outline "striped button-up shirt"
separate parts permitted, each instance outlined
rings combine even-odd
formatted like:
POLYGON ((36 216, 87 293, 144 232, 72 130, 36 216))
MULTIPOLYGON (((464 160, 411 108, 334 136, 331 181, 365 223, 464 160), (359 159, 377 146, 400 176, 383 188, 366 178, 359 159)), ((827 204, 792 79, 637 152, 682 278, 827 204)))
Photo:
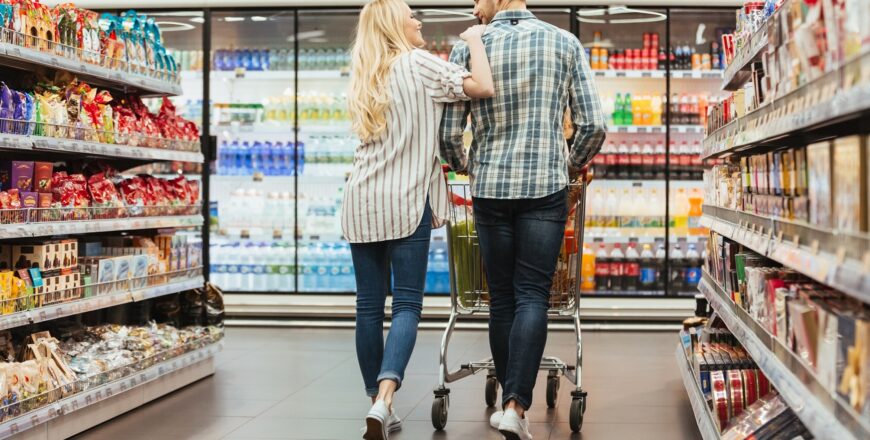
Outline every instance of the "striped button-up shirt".
MULTIPOLYGON (((495 94, 492 98, 448 105, 441 126, 441 155, 454 170, 468 170, 472 180, 473 197, 497 199, 529 199, 545 197, 566 187, 568 182, 568 164, 578 167, 586 164, 599 150, 605 138, 606 125, 589 65, 580 42, 570 33, 539 20, 530 12, 524 10, 500 11, 488 26, 483 38, 494 78, 495 94), (567 152, 562 123, 566 108, 570 108, 575 134, 571 150, 567 152), (472 145, 467 159, 463 146, 462 136, 469 113, 471 114, 472 145)), ((450 60, 460 65, 469 66, 469 53, 467 45, 460 43, 454 47, 450 60)))
POLYGON ((352 243, 365 243, 400 239, 411 235, 420 224, 428 196, 433 213, 433 227, 440 227, 447 220, 448 210, 447 190, 438 155, 438 131, 445 103, 468 99, 463 90, 463 80, 471 75, 465 68, 445 61, 423 50, 415 50, 402 55, 395 61, 390 73, 387 92, 390 99, 386 112, 386 128, 378 138, 363 143, 356 149, 353 168, 346 185, 342 207, 342 227, 345 238, 352 243))

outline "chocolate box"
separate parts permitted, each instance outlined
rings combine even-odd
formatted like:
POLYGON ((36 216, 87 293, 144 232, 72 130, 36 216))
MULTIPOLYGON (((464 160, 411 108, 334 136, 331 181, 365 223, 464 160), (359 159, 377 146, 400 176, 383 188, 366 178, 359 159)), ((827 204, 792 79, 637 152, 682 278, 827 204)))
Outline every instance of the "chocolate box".
POLYGON ((51 193, 52 189, 52 183, 53 163, 47 162, 35 162, 33 174, 34 186, 33 190, 42 193, 51 193))
POLYGON ((11 161, 10 180, 10 188, 16 188, 23 192, 29 192, 33 190, 33 184, 34 162, 22 161, 11 161))

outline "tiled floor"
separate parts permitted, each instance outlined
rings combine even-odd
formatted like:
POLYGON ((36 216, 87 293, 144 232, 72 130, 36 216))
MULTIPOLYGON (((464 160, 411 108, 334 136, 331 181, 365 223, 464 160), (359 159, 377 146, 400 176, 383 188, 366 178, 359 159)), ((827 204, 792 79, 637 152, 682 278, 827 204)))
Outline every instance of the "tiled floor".
MULTIPOLYGON (((357 439, 369 404, 363 392, 356 362, 352 330, 248 329, 230 328, 224 352, 219 355, 217 374, 78 436, 80 440, 117 439, 357 439)), ((583 383, 590 396, 582 433, 572 435, 568 425, 569 383, 564 378, 557 408, 546 409, 544 375, 539 377, 533 409, 529 412, 534 439, 644 439, 695 439, 700 437, 673 356, 677 335, 669 333, 617 333, 585 332, 583 383)), ((432 390, 435 386, 440 332, 424 331, 420 335, 404 385, 397 397, 397 409, 405 420, 404 430, 390 438, 400 440, 445 439, 501 439, 500 435, 486 423, 492 410, 484 407, 484 376, 477 375, 452 384, 451 404, 446 431, 434 432, 430 420, 432 390)), ((489 354, 486 332, 466 331, 456 333, 451 344, 451 361, 456 364, 482 358, 489 354)), ((546 354, 570 358, 574 339, 573 333, 559 332, 550 334, 546 354)))

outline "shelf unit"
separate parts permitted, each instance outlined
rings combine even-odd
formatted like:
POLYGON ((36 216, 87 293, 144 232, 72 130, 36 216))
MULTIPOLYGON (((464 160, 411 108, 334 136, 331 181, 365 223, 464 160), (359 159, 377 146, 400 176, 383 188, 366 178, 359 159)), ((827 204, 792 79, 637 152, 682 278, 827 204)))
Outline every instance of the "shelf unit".
POLYGON ((703 158, 726 156, 758 146, 782 144, 794 137, 814 133, 821 137, 831 136, 824 129, 835 124, 866 119, 870 111, 870 50, 844 65, 782 96, 776 98, 755 110, 710 133, 703 143, 703 158))
MULTIPOLYGON (((630 125, 628 126, 619 125, 610 127, 609 128, 608 133, 651 134, 663 134, 668 130, 668 126, 646 126, 630 125)), ((705 131, 705 127, 698 125, 670 125, 670 133, 687 134, 703 134, 705 131)))
MULTIPOLYGON (((594 70, 595 78, 630 78, 634 79, 641 78, 647 78, 662 79, 667 77, 667 71, 663 70, 594 70)), ((720 80, 723 78, 723 71, 719 70, 710 70, 706 71, 700 70, 671 70, 671 79, 720 80)))
POLYGON ((0 439, 9 438, 13 436, 17 438, 53 440, 67 438, 121 415, 130 410, 213 374, 215 370, 214 358, 223 348, 224 341, 220 340, 200 348, 155 364, 134 374, 80 392, 0 424, 0 439), (79 423, 65 423, 68 417, 75 417, 79 423))
POLYGON ((731 332, 741 343, 786 402, 816 438, 845 439, 863 439, 870 438, 870 420, 863 419, 848 403, 830 391, 824 389, 813 371, 809 368, 784 344, 766 330, 745 311, 734 303, 731 298, 713 278, 705 273, 699 287, 711 306, 731 332))
POLYGON ((679 371, 689 398, 701 436, 703 440, 718 440, 720 437, 714 417, 710 410, 702 393, 700 384, 691 365, 688 360, 682 345, 678 343, 676 347, 676 351, 675 355, 679 371))
POLYGON ((139 91, 144 96, 154 96, 177 95, 181 94, 181 85, 175 82, 134 72, 108 68, 90 63, 86 61, 35 49, 24 47, 3 41, 0 45, 0 64, 23 68, 30 68, 39 66, 68 71, 75 74, 80 80, 127 92, 139 91))
POLYGON ((725 90, 736 90, 749 79, 751 64, 755 61, 759 59, 768 44, 768 23, 764 23, 751 37, 747 46, 738 54, 734 58, 724 71, 722 89, 725 90))
POLYGON ((826 284, 865 303, 870 302, 870 235, 847 233, 817 227, 810 224, 760 216, 713 206, 703 206, 702 224, 723 236, 733 240, 785 266, 800 272, 821 283, 826 284))
MULTIPOLYGON (((80 378, 74 388, 78 392, 1 423, 0 438, 57 439, 68 438, 186 385, 214 373, 214 357, 224 343, 210 339, 175 349, 105 374, 117 379, 107 383, 97 383, 100 377, 80 378), (128 376, 128 367, 140 371, 128 376)), ((201 205, 169 206, 65 209, 57 208, 0 210, 0 240, 168 228, 203 227, 204 221, 201 205)), ((16 153, 29 158, 53 160, 62 158, 99 157, 124 163, 165 161, 199 163, 206 161, 198 141, 151 139, 136 135, 122 141, 149 147, 105 143, 58 137, 32 136, 0 133, 0 151, 4 158, 14 158, 16 153)), ((4 38, 0 46, 0 65, 31 71, 44 67, 68 72, 83 81, 117 92, 154 96, 179 95, 183 89, 177 79, 169 75, 119 63, 117 70, 93 64, 72 48, 49 44, 51 52, 10 44, 11 38, 4 38)), ((205 278, 201 267, 135 279, 80 287, 69 293, 96 295, 65 302, 50 303, 48 295, 38 301, 44 306, 0 316, 0 331, 130 303, 137 302, 203 287, 205 278)), ((74 133, 81 138, 78 128, 53 126, 58 133, 74 133)), ((108 139, 95 132, 84 134, 89 139, 108 139)), ((44 398, 55 395, 59 396, 61 390, 51 390, 44 398)), ((121 140, 116 133, 114 139, 121 140)))

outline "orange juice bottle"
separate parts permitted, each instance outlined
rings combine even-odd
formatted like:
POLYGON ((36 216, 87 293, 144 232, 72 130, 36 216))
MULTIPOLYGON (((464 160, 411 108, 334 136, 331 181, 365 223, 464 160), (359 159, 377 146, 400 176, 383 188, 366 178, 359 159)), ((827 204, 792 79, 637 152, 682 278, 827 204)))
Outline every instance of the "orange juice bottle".
POLYGON ((639 125, 643 125, 643 115, 642 96, 639 95, 634 97, 631 101, 630 105, 632 110, 632 125, 638 126, 639 125))
POLYGON ((596 264, 595 259, 595 254, 589 246, 588 244, 584 244, 583 249, 581 263, 581 291, 589 292, 594 291, 596 287, 595 276, 595 268, 596 264))
POLYGON ((704 235, 705 231, 700 222, 702 214, 703 196, 699 190, 695 189, 691 193, 688 198, 689 208, 687 221, 688 225, 688 231, 689 235, 697 236, 704 235))

